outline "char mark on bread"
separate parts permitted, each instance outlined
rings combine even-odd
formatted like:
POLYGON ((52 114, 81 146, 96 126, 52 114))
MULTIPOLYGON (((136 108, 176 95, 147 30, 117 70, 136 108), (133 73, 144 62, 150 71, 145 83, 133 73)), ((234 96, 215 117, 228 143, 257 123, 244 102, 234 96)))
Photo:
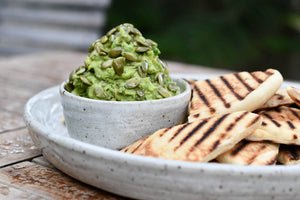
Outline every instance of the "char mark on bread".
MULTIPOLYGON (((194 87, 194 91, 200 98, 204 103, 210 110, 210 113, 214 113, 215 111, 216 110, 212 107, 211 106, 205 95, 201 92, 200 88, 196 85, 194 87)), ((192 100, 191 104, 191 108, 194 108, 194 103, 192 100)), ((194 93, 193 95, 195 95, 194 93)))
POLYGON ((234 156, 236 155, 244 148, 250 143, 250 141, 244 140, 241 141, 241 142, 237 144, 235 148, 231 151, 231 155, 234 156))
POLYGON ((234 75, 240 82, 240 84, 241 82, 243 86, 244 85, 249 92, 251 92, 255 89, 251 87, 241 78, 240 74, 242 73, 235 73, 234 75))
POLYGON ((175 147, 174 150, 175 151, 181 146, 195 133, 204 125, 207 123, 207 120, 204 120, 200 123, 191 131, 180 141, 180 145, 175 147))
POLYGON ((238 100, 241 100, 245 98, 239 95, 241 94, 238 94, 227 80, 224 76, 220 76, 220 78, 227 87, 234 95, 238 100))
POLYGON ((230 107, 230 103, 227 103, 226 101, 220 93, 218 89, 217 89, 209 79, 206 80, 206 81, 208 84, 213 90, 216 95, 223 103, 226 108, 229 108, 230 107))

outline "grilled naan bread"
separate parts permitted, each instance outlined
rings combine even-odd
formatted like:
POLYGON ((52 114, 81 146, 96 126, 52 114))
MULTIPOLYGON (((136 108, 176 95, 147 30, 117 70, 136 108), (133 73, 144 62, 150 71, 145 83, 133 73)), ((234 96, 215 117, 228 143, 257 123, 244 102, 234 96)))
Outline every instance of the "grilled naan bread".
POLYGON ((278 157, 278 161, 283 164, 286 165, 293 165, 300 164, 300 146, 298 145, 280 145, 280 148, 278 157))
POLYGON ((256 141, 261 141, 265 140, 272 141, 276 143, 285 144, 295 144, 300 145, 300 109, 288 107, 284 106, 260 112, 259 114, 263 119, 262 126, 258 129, 254 131, 251 135, 246 138, 247 140, 256 141))
POLYGON ((297 88, 290 86, 287 88, 287 92, 291 99, 300 107, 300 92, 297 88))
POLYGON ((129 146, 121 150, 123 152, 130 153, 134 153, 137 148, 150 136, 146 136, 146 137, 140 139, 135 142, 129 146))
POLYGON ((159 130, 137 145, 135 145, 136 149, 129 151, 135 154, 168 159, 206 162, 212 160, 222 153, 229 150, 237 143, 250 134, 261 125, 261 117, 256 114, 244 111, 221 115, 218 115, 208 118, 197 120, 193 122, 175 126, 159 130))
POLYGON ((269 109, 269 108, 273 108, 286 105, 285 106, 293 104, 294 102, 288 94, 287 91, 287 89, 281 89, 277 91, 265 104, 261 106, 258 110, 269 109))
POLYGON ((190 108, 189 122, 199 119, 209 117, 218 114, 224 114, 233 112, 246 110, 247 111, 254 111, 263 105, 267 100, 271 98, 281 85, 283 79, 280 73, 277 70, 269 69, 264 72, 258 71, 250 73, 246 72, 241 72, 234 74, 229 74, 211 79, 197 81, 192 89, 193 89, 193 95, 190 108))
POLYGON ((186 80, 189 84, 191 88, 193 88, 195 83, 198 81, 195 79, 185 79, 185 82, 186 80))
POLYGON ((279 148, 279 144, 277 144, 269 142, 254 142, 243 140, 237 144, 230 150, 220 155, 215 159, 221 163, 225 163, 241 165, 274 165, 276 164, 279 148))

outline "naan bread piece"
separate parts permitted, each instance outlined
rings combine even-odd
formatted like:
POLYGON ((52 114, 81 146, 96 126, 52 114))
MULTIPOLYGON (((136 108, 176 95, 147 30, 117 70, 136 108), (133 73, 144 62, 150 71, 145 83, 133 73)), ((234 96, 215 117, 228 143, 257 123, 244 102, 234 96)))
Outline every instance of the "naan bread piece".
POLYGON ((160 158, 177 160, 207 162, 212 160, 222 153, 229 150, 237 143, 250 134, 261 125, 261 118, 259 115, 252 113, 243 111, 227 114, 214 116, 209 118, 197 120, 193 122, 175 126, 174 127, 162 129, 149 136, 134 152, 134 154, 149 156, 160 158))
POLYGON ((195 83, 198 81, 195 79, 183 79, 188 82, 191 88, 193 88, 195 83))
POLYGON ((287 91, 287 89, 281 89, 277 91, 265 104, 261 106, 258 110, 269 109, 269 108, 273 108, 281 106, 285 106, 293 104, 294 102, 288 94, 287 91))
POLYGON ((295 165, 300 164, 300 146, 298 145, 280 145, 280 148, 278 157, 278 161, 283 164, 286 165, 295 165))
POLYGON ((287 92, 291 99, 300 107, 300 91, 296 88, 292 86, 290 86, 287 88, 287 92))
POLYGON ((258 71, 250 73, 246 72, 241 72, 234 74, 229 74, 222 76, 216 78, 198 81, 195 84, 193 88, 193 97, 191 101, 189 120, 190 123, 195 120, 212 116, 212 115, 229 113, 237 111, 254 111, 263 105, 267 100, 271 98, 281 85, 283 79, 280 73, 277 70, 269 69, 264 72, 258 71))
POLYGON ((274 165, 276 164, 279 148, 279 144, 277 144, 269 142, 254 142, 243 140, 237 144, 230 150, 220 155, 216 158, 218 162, 225 163, 241 165, 274 165))
POLYGON ((146 136, 146 137, 140 139, 135 142, 129 146, 121 150, 121 152, 132 153, 134 153, 137 148, 150 136, 146 136))
POLYGON ((249 136, 245 139, 252 141, 261 141, 266 140, 282 144, 295 144, 300 145, 300 109, 283 106, 280 107, 269 110, 259 112, 259 114, 263 119, 262 126, 256 130, 249 136))

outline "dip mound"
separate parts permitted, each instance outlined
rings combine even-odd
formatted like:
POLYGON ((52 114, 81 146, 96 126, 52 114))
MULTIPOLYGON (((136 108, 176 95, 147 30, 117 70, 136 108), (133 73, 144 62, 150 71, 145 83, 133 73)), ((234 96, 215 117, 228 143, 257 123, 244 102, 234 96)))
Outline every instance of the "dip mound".
POLYGON ((180 89, 173 80, 169 77, 169 70, 166 64, 160 60, 158 56, 160 52, 155 42, 149 39, 145 39, 142 35, 140 31, 130 24, 122 24, 112 29, 104 36, 92 44, 89 49, 90 54, 86 59, 83 66, 71 72, 69 79, 65 87, 65 89, 75 95, 95 99, 118 101, 136 101, 158 99, 174 96, 180 93, 180 89))

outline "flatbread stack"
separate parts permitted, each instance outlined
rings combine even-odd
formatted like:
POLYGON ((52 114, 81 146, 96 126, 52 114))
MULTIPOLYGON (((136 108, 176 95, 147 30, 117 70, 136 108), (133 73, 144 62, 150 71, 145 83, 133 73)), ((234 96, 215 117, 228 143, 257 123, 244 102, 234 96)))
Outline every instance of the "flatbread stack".
POLYGON ((244 111, 215 116, 176 126, 169 128, 162 129, 156 132, 143 141, 138 142, 134 144, 135 149, 131 148, 127 149, 133 149, 131 153, 142 155, 168 159, 192 161, 207 162, 214 159, 221 153, 230 149, 238 142, 250 134, 261 125, 261 117, 256 114, 244 111))
POLYGON ((250 73, 248 72, 241 72, 234 74, 229 74, 215 78, 198 81, 193 85, 193 95, 190 106, 190 111, 189 122, 214 115, 219 114, 224 114, 242 110, 249 111, 253 111, 261 107, 267 100, 271 98, 280 87, 283 79, 280 73, 277 70, 269 69, 264 72, 260 71, 250 73))
POLYGON ((279 89, 266 103, 259 108, 261 110, 269 109, 271 108, 275 108, 281 106, 287 106, 291 105, 295 103, 288 94, 287 91, 287 89, 279 89))
POLYGON ((289 144, 293 144, 300 145, 300 109, 283 106, 259 112, 259 115, 263 117, 263 122, 261 127, 253 132, 253 133, 245 139, 253 141, 262 141, 266 140, 276 142, 274 143, 289 144))
POLYGON ((225 163, 241 165, 274 165, 276 164, 279 148, 279 144, 274 143, 270 142, 253 142, 245 140, 243 140, 240 142, 227 152, 223 153, 215 159, 221 163, 225 163))
POLYGON ((300 91, 293 87, 289 87, 285 89, 280 89, 283 79, 279 71, 271 69, 265 71, 247 72, 241 72, 233 74, 229 74, 210 79, 196 81, 191 79, 188 80, 191 86, 193 94, 191 99, 188 119, 187 123, 159 130, 152 134, 135 142, 121 151, 138 155, 167 159, 200 162, 212 162, 227 163, 241 165, 275 165, 278 161, 283 164, 296 164, 300 163, 300 109, 297 105, 300 101, 300 91))

